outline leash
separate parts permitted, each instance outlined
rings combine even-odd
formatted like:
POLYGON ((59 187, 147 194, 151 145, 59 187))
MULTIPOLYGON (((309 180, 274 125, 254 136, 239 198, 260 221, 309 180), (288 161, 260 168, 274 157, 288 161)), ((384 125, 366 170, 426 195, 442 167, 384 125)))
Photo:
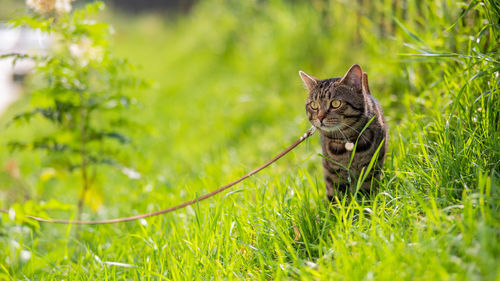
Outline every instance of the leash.
MULTIPOLYGON (((89 225, 108 224, 131 221, 165 214, 194 204, 209 198, 233 186, 255 174, 264 169, 281 158, 309 137, 315 132, 315 128, 311 127, 308 131, 297 140, 290 146, 270 160, 261 166, 253 170, 240 178, 213 191, 197 198, 172 207, 154 212, 142 214, 134 216, 111 219, 90 221, 82 220, 72 220, 50 219, 46 219, 29 215, 24 216, 39 222, 49 223, 66 224, 89 225)), ((9 213, 9 211, 4 209, 0 209, 0 212, 9 213)))

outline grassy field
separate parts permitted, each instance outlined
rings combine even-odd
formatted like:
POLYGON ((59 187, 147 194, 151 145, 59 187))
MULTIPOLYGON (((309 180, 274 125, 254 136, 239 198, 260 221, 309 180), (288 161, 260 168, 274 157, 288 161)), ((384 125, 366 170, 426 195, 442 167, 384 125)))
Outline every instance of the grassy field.
MULTIPOLYGON (((495 1, 383 1, 359 6, 353 1, 202 1, 185 16, 151 14, 134 17, 107 12, 103 18, 115 25, 114 52, 139 66, 136 74, 154 82, 149 90, 130 93, 138 102, 127 114, 136 124, 129 132, 133 145, 116 148, 127 163, 141 174, 140 179, 131 179, 113 167, 99 166, 85 207, 85 219, 100 219, 126 216, 162 209, 199 196, 229 182, 263 163, 294 141, 310 127, 304 109, 306 94, 297 70, 322 78, 341 76, 355 62, 369 74, 371 91, 381 102, 389 128, 389 149, 379 194, 334 205, 326 203, 318 134, 311 138, 280 161, 222 195, 168 215, 122 224, 80 227, 46 224, 19 224, 2 214, 0 226, 0 280, 239 280, 500 280, 500 50, 500 8, 495 1)), ((46 202, 55 198, 62 209, 48 212, 54 218, 74 218, 81 177, 47 165, 45 151, 11 153, 1 146, 0 163, 0 208, 6 208, 21 201, 46 202)), ((0 117, 0 141, 43 135, 50 124, 40 119, 28 126, 4 127, 10 118, 30 102, 25 96, 0 117)))

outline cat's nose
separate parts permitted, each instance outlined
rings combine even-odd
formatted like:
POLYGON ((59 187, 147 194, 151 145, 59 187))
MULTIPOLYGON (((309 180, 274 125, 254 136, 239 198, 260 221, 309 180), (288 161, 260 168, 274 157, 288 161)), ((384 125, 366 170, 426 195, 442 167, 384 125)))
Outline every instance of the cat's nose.
POLYGON ((322 122, 325 118, 325 114, 326 116, 325 112, 321 112, 317 115, 317 119, 322 123, 322 122))

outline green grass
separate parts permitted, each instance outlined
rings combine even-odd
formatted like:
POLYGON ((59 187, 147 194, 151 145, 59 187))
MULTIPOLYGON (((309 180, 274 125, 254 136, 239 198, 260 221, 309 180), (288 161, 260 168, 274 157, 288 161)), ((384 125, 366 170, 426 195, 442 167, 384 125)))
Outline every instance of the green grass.
MULTIPOLYGON (((123 149, 123 157, 142 174, 141 180, 132 180, 110 167, 99 167, 91 191, 92 202, 103 201, 97 212, 92 210, 99 204, 89 204, 85 212, 89 219, 113 218, 161 209, 192 199, 234 179, 271 158, 310 128, 303 109, 306 93, 296 72, 300 69, 321 78, 341 75, 354 63, 359 63, 369 75, 372 92, 381 101, 390 131, 389 150, 379 193, 371 198, 360 198, 331 207, 326 201, 322 174, 319 137, 314 136, 279 162, 222 195, 174 213, 137 222, 97 226, 82 226, 78 237, 75 227, 55 225, 20 225, 3 214, 0 224, 0 279, 73 280, 209 280, 213 279, 284 280, 500 280, 500 242, 499 177, 500 170, 499 11, 494 2, 407 1, 407 10, 395 9, 389 0, 361 8, 346 1, 283 2, 279 1, 238 3, 212 0, 199 3, 187 16, 144 15, 137 18, 108 14, 116 27, 115 53, 141 66, 136 73, 156 82, 150 90, 133 94, 138 104, 128 115, 139 124, 130 131, 134 146, 123 149)), ((44 152, 9 153, 3 147, 0 151, 1 167, 10 161, 19 167, 21 177, 15 177, 10 168, 0 172, 0 207, 5 208, 26 198, 39 202, 55 199, 75 206, 81 182, 78 175, 70 175, 59 167, 47 167, 44 152)), ((30 126, 4 128, 0 132, 0 141, 43 134, 48 124, 38 119, 30 126)), ((29 102, 27 96, 15 104, 1 119, 2 125, 29 102)), ((74 217, 76 208, 49 212, 53 218, 74 217)))

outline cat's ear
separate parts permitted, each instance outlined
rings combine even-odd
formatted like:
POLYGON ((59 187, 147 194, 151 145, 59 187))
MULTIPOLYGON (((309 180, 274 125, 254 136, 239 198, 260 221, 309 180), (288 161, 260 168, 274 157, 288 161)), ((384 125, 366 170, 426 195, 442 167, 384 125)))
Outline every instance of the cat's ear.
POLYGON ((302 80, 310 92, 314 88, 318 82, 319 79, 309 75, 302 71, 299 71, 299 74, 302 80))
POLYGON ((361 92, 363 87, 362 84, 363 84, 362 80, 363 74, 361 67, 357 64, 354 64, 347 72, 341 80, 340 83, 350 87, 357 91, 361 92))
POLYGON ((362 81, 362 85, 363 93, 368 94, 370 94, 370 91, 368 83, 368 77, 366 72, 363 72, 362 81))

